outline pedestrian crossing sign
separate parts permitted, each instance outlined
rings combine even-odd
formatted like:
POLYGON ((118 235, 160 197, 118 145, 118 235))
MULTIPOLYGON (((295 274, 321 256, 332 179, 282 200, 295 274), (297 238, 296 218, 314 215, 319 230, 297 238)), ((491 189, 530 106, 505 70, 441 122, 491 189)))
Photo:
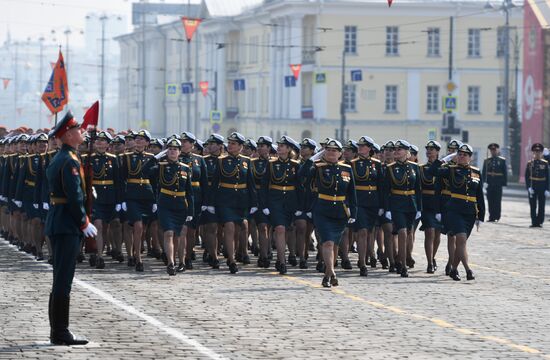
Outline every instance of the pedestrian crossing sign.
POLYGON ((316 73, 315 76, 315 83, 318 84, 322 84, 326 83, 326 73, 322 72, 324 73, 316 73))
POLYGON ((455 96, 448 96, 443 98, 443 110, 446 111, 453 111, 457 110, 457 97, 455 96))

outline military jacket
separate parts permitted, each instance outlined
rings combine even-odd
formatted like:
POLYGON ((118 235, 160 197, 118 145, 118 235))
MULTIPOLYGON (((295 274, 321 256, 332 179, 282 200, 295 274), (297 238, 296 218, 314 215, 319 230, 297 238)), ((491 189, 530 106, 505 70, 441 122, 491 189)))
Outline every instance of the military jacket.
POLYGON ((357 195, 357 202, 359 207, 383 208, 383 178, 382 165, 380 161, 376 159, 359 156, 359 157, 351 161, 351 165, 355 182, 355 187, 357 195))
POLYGON ((120 182, 120 178, 119 163, 116 155, 109 153, 97 153, 92 153, 89 160, 87 154, 82 155, 83 163, 86 170, 89 165, 92 173, 92 186, 95 188, 97 196, 93 203, 104 204, 117 204, 122 202, 122 198, 120 182))
POLYGON ((356 218, 357 212, 357 197, 355 187, 355 183, 351 166, 343 162, 331 163, 322 160, 314 163, 310 168, 307 181, 310 187, 314 190, 310 193, 314 200, 310 202, 312 208, 305 208, 306 212, 314 212, 329 218, 339 219, 350 218, 356 218))
POLYGON ((240 155, 234 156, 230 155, 218 157, 218 165, 213 177, 211 189, 208 195, 208 204, 211 206, 220 206, 239 209, 257 207, 257 194, 252 173, 250 170, 250 158, 240 155))
POLYGON ((144 164, 154 158, 153 154, 146 152, 141 152, 136 151, 132 152, 128 152, 120 155, 120 175, 121 181, 124 187, 124 199, 155 201, 154 188, 155 184, 144 174, 143 169, 144 164))
POLYGON ((64 144, 51 162, 46 170, 50 200, 50 208, 46 216, 45 229, 45 235, 49 236, 62 235, 80 235, 82 230, 88 225, 89 221, 84 208, 86 192, 86 188, 83 169, 75 149, 65 144, 64 144))
POLYGON ((40 154, 40 165, 37 170, 37 177, 34 195, 34 203, 38 203, 41 208, 43 203, 50 203, 49 186, 47 179, 47 174, 46 170, 59 150, 53 150, 45 153, 40 154))
POLYGON ((432 164, 431 162, 427 162, 427 163, 419 165, 419 174, 421 181, 422 203, 422 207, 423 211, 432 211, 436 213, 441 213, 441 183, 440 178, 436 177, 433 173, 429 171, 430 167, 432 164))
POLYGON ((157 179, 158 189, 156 196, 156 201, 159 207, 161 207, 172 210, 187 210, 188 214, 193 214, 194 206, 194 201, 192 183, 192 171, 190 167, 182 162, 165 160, 159 162, 153 158, 145 164, 143 172, 147 177, 157 179))
POLYGON ((537 160, 533 159, 528 162, 526 167, 525 174, 525 182, 527 188, 531 187, 536 191, 544 191, 549 190, 550 172, 549 164, 545 159, 537 160))
POLYGON ((484 221, 485 213, 485 206, 483 192, 483 182, 479 168, 468 165, 449 164, 448 166, 441 166, 442 162, 437 159, 429 168, 435 175, 448 180, 449 184, 450 197, 445 206, 445 210, 466 214, 471 214, 475 215, 477 220, 484 221))
POLYGON ((422 205, 421 182, 419 174, 419 168, 417 164, 409 161, 401 162, 397 161, 387 165, 385 177, 384 204, 384 210, 389 211, 413 212, 422 211, 422 205))
POLYGON ((13 198, 15 190, 15 185, 11 185, 16 183, 17 179, 19 163, 19 154, 9 154, 6 160, 5 174, 3 174, 2 193, 7 198, 9 203, 13 198), (13 193, 11 192, 13 188, 13 193))
POLYGON ((191 181, 194 204, 195 208, 200 208, 202 205, 206 197, 206 193, 208 190, 208 177, 206 163, 204 159, 200 156, 192 153, 186 154, 182 153, 179 160, 190 168, 192 175, 191 181))
POLYGON ((251 160, 251 169, 254 180, 256 191, 260 191, 262 180, 266 172, 268 165, 270 161, 269 159, 260 158, 256 158, 251 160))
POLYGON ((485 183, 491 186, 507 186, 507 172, 506 161, 504 157, 494 156, 484 160, 482 171, 482 177, 485 183))
POLYGON ((34 196, 37 180, 37 176, 40 165, 40 154, 32 154, 24 157, 23 163, 21 167, 19 172, 19 176, 16 189, 15 199, 21 201, 33 203, 34 201, 34 196))
POLYGON ((299 169, 300 165, 298 161, 290 159, 283 160, 278 158, 269 161, 262 179, 261 188, 259 196, 260 204, 260 209, 271 208, 278 208, 293 213, 298 210, 299 204, 303 203, 302 198, 302 186, 298 177, 299 169))

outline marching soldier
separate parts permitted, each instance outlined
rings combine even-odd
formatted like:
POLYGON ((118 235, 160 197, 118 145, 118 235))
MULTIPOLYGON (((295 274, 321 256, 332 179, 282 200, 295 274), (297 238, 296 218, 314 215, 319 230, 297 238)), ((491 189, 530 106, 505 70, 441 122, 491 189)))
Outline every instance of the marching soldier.
POLYGON ((499 145, 495 143, 490 143, 488 148, 492 156, 484 160, 482 171, 482 176, 487 189, 486 192, 488 204, 489 216, 488 222, 495 222, 499 221, 501 216, 502 188, 507 185, 507 170, 506 161, 504 157, 499 156, 499 145))
POLYGON ((358 147, 359 157, 351 161, 352 170, 355 181, 355 186, 357 197, 357 219, 354 225, 354 231, 357 235, 358 256, 359 256, 358 264, 360 271, 360 276, 368 276, 367 263, 367 256, 370 256, 370 267, 376 267, 376 256, 374 250, 374 230, 379 216, 384 213, 383 198, 383 178, 382 165, 380 161, 371 157, 371 152, 374 147, 374 143, 373 139, 367 136, 362 136, 358 142, 358 147))
POLYGON ((449 220, 447 223, 447 232, 456 238, 456 247, 449 276, 456 281, 461 281, 458 270, 458 266, 461 261, 467 273, 467 280, 474 280, 475 278, 468 262, 467 243, 474 225, 479 228, 480 223, 484 221, 485 211, 485 207, 483 193, 483 181, 479 169, 470 165, 473 150, 471 146, 467 144, 463 144, 458 148, 458 152, 448 155, 441 160, 435 160, 430 167, 429 172, 437 176, 449 180, 449 184, 450 198, 446 204, 447 215, 449 220), (452 159, 456 159, 453 164, 446 166, 440 166, 444 163, 448 163, 452 159))
POLYGON ((223 223, 224 240, 225 250, 227 254, 227 263, 232 274, 237 273, 238 269, 235 259, 235 243, 237 243, 239 232, 248 211, 254 213, 258 210, 257 205, 256 191, 253 178, 250 169, 250 158, 241 155, 242 147, 246 139, 240 134, 234 131, 228 138, 228 146, 227 144, 228 155, 218 158, 218 165, 212 181, 212 188, 208 195, 208 211, 213 214, 218 214, 219 222, 223 223))
MULTIPOLYGON (((389 272, 396 272, 396 266, 397 240, 393 230, 392 220, 390 219, 384 214, 384 215, 379 216, 379 221, 381 229, 383 233, 384 243, 384 261, 382 264, 383 269, 387 269, 387 263, 389 260, 389 272)), ((388 166, 394 162, 395 143, 391 139, 383 145, 383 149, 381 153, 383 160, 382 165, 382 169, 385 179, 388 167, 388 166)), ((383 192, 387 191, 385 188, 383 192)))
POLYGON ((89 221, 84 208, 85 194, 86 195, 83 171, 80 161, 76 153, 76 149, 83 141, 80 126, 69 111, 53 130, 53 135, 62 141, 63 146, 47 168, 47 177, 51 206, 46 219, 45 233, 50 239, 53 251, 53 284, 49 304, 49 314, 51 331, 50 336, 51 342, 56 345, 76 345, 87 344, 88 340, 74 335, 68 330, 69 318, 70 293, 76 265, 75 260, 80 248, 80 241, 82 234, 87 237, 97 236, 97 229, 89 221))
MULTIPOLYGON (((342 268, 348 270, 352 269, 351 263, 349 259, 349 251, 351 246, 353 246, 354 239, 354 235, 353 230, 354 225, 348 224, 346 227, 342 236, 342 240, 340 244, 339 252, 341 257, 342 262, 341 264, 342 268)), ((342 156, 344 163, 351 166, 351 162, 357 157, 358 150, 358 146, 356 141, 350 139, 343 147, 343 156, 342 156)))
POLYGON ((549 186, 550 176, 550 169, 549 164, 546 160, 542 159, 543 145, 539 143, 532 144, 533 159, 528 162, 525 172, 525 181, 529 196, 530 211, 532 224, 529 227, 536 228, 541 228, 544 221, 546 197, 550 196, 549 186))
POLYGON ((313 220, 319 236, 325 268, 325 273, 322 282, 323 287, 339 286, 334 269, 334 263, 338 250, 338 246, 342 239, 342 235, 347 224, 354 224, 357 213, 357 200, 353 175, 351 167, 343 162, 339 162, 343 148, 340 142, 333 139, 329 139, 322 154, 322 160, 314 164, 309 171, 307 184, 316 188, 317 192, 313 197, 312 207, 304 210, 313 212, 313 220))
POLYGON ((422 200, 420 180, 418 165, 407 160, 410 144, 404 140, 397 140, 395 143, 394 163, 388 165, 385 176, 384 207, 386 211, 385 217, 392 221, 394 230, 398 232, 398 255, 399 261, 396 262, 396 271, 403 277, 408 277, 408 272, 406 264, 407 254, 407 239, 408 233, 412 232, 414 227, 414 222, 421 217, 422 205, 422 200))
MULTIPOLYGON (((447 224, 446 205, 447 201, 451 198, 451 195, 449 179, 442 177, 441 180, 442 191, 441 189, 442 228, 441 233, 447 235, 447 246, 449 258, 445 268, 445 274, 450 275, 453 259, 456 247, 456 239, 455 235, 447 233, 447 224)), ((452 139, 447 146, 447 155, 450 155, 456 153, 462 144, 460 141, 452 139)), ((454 164, 454 158, 451 158, 448 163, 442 166, 446 166, 454 164)))

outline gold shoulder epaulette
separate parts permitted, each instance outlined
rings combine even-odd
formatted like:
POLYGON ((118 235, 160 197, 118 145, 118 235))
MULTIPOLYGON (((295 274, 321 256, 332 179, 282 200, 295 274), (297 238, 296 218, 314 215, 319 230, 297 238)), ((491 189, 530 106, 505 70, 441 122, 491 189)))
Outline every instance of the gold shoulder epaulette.
POLYGON ((338 161, 338 165, 346 167, 351 168, 351 166, 343 161, 339 162, 338 161))
POLYGON ((470 166, 471 169, 475 171, 478 171, 479 173, 480 169, 479 168, 472 166, 470 166))
POLYGON ((540 160, 544 163, 548 163, 548 161, 544 159, 542 159, 540 160))
POLYGON ((418 165, 418 163, 417 162, 409 161, 408 159, 407 163, 414 164, 414 165, 418 165))
POLYGON ((160 160, 159 165, 167 165, 168 163, 168 161, 161 161, 160 160))
POLYGON ((116 158, 116 155, 112 153, 106 152, 106 154, 107 156, 112 158, 116 158))
POLYGON ((297 160, 291 159, 291 162, 297 165, 298 165, 301 163, 297 160))
POLYGON ((250 161, 250 157, 242 155, 243 154, 239 154, 239 156, 245 159, 249 159, 250 161))
POLYGON ((317 161, 314 163, 316 167, 323 167, 329 165, 325 162, 320 160, 318 161, 317 161))
POLYGON ((501 156, 497 156, 501 159, 504 160, 505 160, 507 159, 501 156))
POLYGON ((395 160, 394 162, 392 162, 386 165, 389 167, 391 167, 395 165, 396 164, 395 160))

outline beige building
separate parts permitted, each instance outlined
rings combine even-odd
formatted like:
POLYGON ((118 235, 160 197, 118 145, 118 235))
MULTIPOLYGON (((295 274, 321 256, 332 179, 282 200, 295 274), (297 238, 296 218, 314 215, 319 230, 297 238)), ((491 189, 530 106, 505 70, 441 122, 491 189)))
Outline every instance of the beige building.
MULTIPOLYGON (((504 101, 504 14, 497 9, 486 9, 481 1, 396 1, 390 9, 386 1, 366 0, 345 1, 265 0, 260 4, 235 16, 211 16, 203 6, 205 19, 199 27, 188 57, 183 48, 159 64, 167 69, 156 85, 163 96, 156 98, 160 123, 164 120, 165 125, 153 132, 168 133, 188 128, 203 138, 215 129, 224 136, 235 129, 250 137, 269 135, 276 138, 286 133, 298 140, 304 137, 322 138, 339 136, 342 99, 347 120, 345 138, 356 138, 367 134, 381 144, 390 139, 404 138, 421 146, 429 139, 442 140, 443 113, 443 97, 450 95, 456 97, 455 126, 459 131, 451 137, 460 138, 464 135, 483 158, 488 142, 502 142, 504 101), (188 103, 183 95, 167 96, 163 85, 180 82, 188 58, 193 58, 190 77, 197 91, 199 81, 208 81, 211 89, 206 97, 196 92, 188 103), (222 114, 222 124, 212 124, 210 117, 211 110, 219 110, 222 114), (298 79, 293 82, 290 64, 302 64, 298 79), (170 111, 170 105, 173 101, 180 104, 177 112, 170 111), (450 61, 451 20, 452 24, 452 56, 450 61), (342 78, 344 55, 345 59, 344 82, 342 78), (448 83, 455 88, 450 94, 448 83), (187 121, 188 112, 193 119, 187 121)), ((515 59, 516 37, 522 38, 522 9, 511 10, 510 48, 511 58, 511 98, 516 95, 515 63, 521 70, 521 58, 515 59)), ((157 27, 173 33, 158 37, 160 46, 174 36, 182 37, 181 21, 157 27)), ((152 56, 160 57, 158 49, 152 56)))

